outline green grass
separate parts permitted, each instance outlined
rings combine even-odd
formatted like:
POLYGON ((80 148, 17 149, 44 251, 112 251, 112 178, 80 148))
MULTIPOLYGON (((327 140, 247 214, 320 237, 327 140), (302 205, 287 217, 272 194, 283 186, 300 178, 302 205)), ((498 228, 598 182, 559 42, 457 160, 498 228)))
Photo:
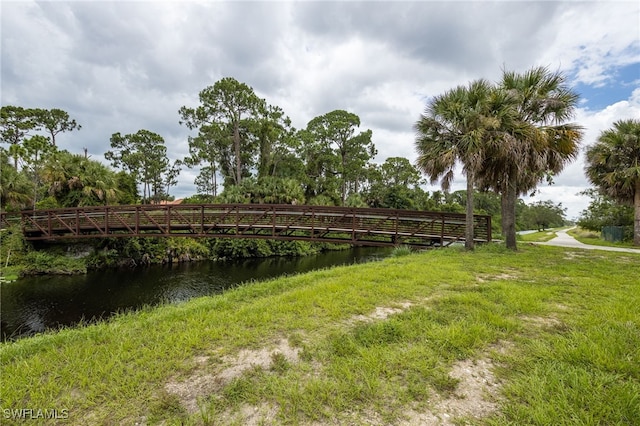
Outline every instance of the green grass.
POLYGON ((413 251, 411 247, 406 245, 401 245, 396 247, 395 247, 391 253, 392 258, 393 257, 399 257, 408 255, 412 253, 413 251))
POLYGON ((613 247, 634 248, 639 248, 631 243, 633 242, 612 242, 604 240, 601 236, 600 233, 580 228, 574 228, 567 233, 572 236, 579 241, 585 244, 601 246, 613 247))
POLYGON ((640 258, 637 254, 582 251, 532 245, 513 253, 489 244, 471 253, 456 249, 445 249, 389 258, 384 261, 331 269, 242 286, 225 294, 123 315, 103 323, 2 344, 0 351, 1 409, 36 408, 68 409, 70 424, 243 424, 250 420, 257 424, 396 424, 407 419, 408 411, 427 412, 438 398, 456 397, 463 383, 449 374, 455 362, 490 357, 500 384, 496 412, 480 419, 460 418, 456 421, 496 425, 535 424, 639 424, 640 416, 640 258), (281 340, 299 352, 295 359, 273 351, 265 364, 251 367, 223 380, 225 370, 243 353, 272 347, 281 340), (395 309, 388 317, 364 319, 382 307, 395 309), (176 392, 172 384, 185 384, 191 395, 176 392), (197 408, 190 410, 186 400, 191 398, 197 408))
POLYGON ((550 240, 556 237, 556 231, 563 228, 556 228, 554 229, 550 229, 522 235, 518 235, 518 240, 525 242, 545 242, 550 240))
POLYGON ((14 266, 8 266, 0 265, 0 283, 5 282, 10 282, 14 281, 18 279, 21 268, 14 266))

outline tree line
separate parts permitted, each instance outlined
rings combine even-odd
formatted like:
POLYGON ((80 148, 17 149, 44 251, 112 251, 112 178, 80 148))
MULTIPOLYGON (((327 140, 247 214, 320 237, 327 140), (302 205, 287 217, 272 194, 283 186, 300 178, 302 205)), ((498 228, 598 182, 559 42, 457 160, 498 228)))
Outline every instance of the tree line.
MULTIPOLYGON (((502 81, 494 85, 482 79, 450 90, 432 99, 415 125, 418 160, 415 166, 407 158, 393 157, 378 165, 373 160, 377 153, 370 130, 361 130, 358 115, 342 110, 335 110, 314 118, 302 129, 295 129, 282 109, 258 97, 251 87, 232 78, 224 78, 199 92, 199 105, 181 107, 178 112, 180 123, 195 133, 188 138, 189 156, 170 161, 163 137, 144 128, 133 134, 113 133, 105 157, 118 172, 81 154, 73 154, 57 148, 56 135, 82 128, 62 110, 30 109, 12 106, 2 106, 2 142, 9 146, 0 150, 1 176, 0 196, 4 210, 32 207, 48 208, 85 205, 147 203, 170 199, 169 191, 184 166, 199 171, 195 181, 197 192, 185 202, 206 202, 288 203, 460 211, 491 214, 498 217, 502 234, 510 248, 515 248, 515 230, 521 227, 545 227, 565 216, 563 207, 546 201, 527 206, 517 197, 535 191, 538 184, 551 178, 577 156, 582 127, 569 122, 579 97, 568 86, 564 76, 539 67, 523 73, 504 72, 502 81), (467 191, 448 192, 456 164, 462 164, 467 181, 467 191), (423 172, 432 183, 440 181, 444 191, 425 192, 423 172), (492 198, 494 202, 478 207, 479 200, 492 198), (539 219, 546 215, 554 219, 539 219)), ((473 238, 467 238, 468 247, 472 248, 473 238)))
MULTIPOLYGON (((277 143, 266 143, 264 137, 252 156, 244 145, 240 151, 245 154, 238 170, 236 160, 225 163, 217 159, 227 159, 223 138, 213 139, 199 135, 190 139, 191 156, 171 163, 166 155, 166 146, 161 136, 146 130, 126 135, 116 133, 111 136, 111 150, 104 154, 120 171, 115 171, 86 156, 57 150, 49 139, 40 135, 28 135, 39 128, 22 126, 24 132, 21 140, 0 151, 2 158, 2 206, 8 210, 28 207, 47 208, 110 204, 127 204, 151 202, 166 199, 170 187, 174 185, 181 166, 199 167, 201 173, 196 179, 199 193, 188 198, 186 202, 281 203, 302 203, 460 212, 465 208, 465 191, 434 191, 430 193, 421 189, 425 182, 419 170, 403 157, 391 157, 379 165, 371 162, 376 149, 371 142, 371 131, 356 133, 359 117, 341 110, 311 120, 307 129, 298 132, 290 127, 283 131, 289 120, 279 115, 278 133, 287 135, 285 139, 273 137, 275 130, 271 129, 271 140, 277 143), (29 154, 34 139, 41 142, 39 156, 29 154), (222 176, 223 193, 216 193, 218 174, 222 176), (11 165, 10 152, 21 152, 15 157, 18 168, 11 165), (216 153, 210 161, 200 157, 212 152, 216 153), (138 192, 137 182, 141 182, 142 194, 138 192)), ((476 192, 476 214, 499 215, 499 201, 493 194, 476 192)), ((529 206, 519 200, 518 208, 519 228, 537 227, 536 218, 531 212, 539 210, 539 206, 529 206)), ((545 225, 562 223, 564 216, 562 206, 547 206, 549 211, 561 212, 545 225)), ((2 129, 8 134, 16 129, 7 125, 2 129)), ((251 132, 242 130, 243 137, 249 137, 251 132)), ((28 115, 28 110, 22 109, 23 117, 28 115)), ((242 125, 248 127, 250 122, 245 120, 242 125)), ((16 110, 12 106, 4 112, 16 110)))

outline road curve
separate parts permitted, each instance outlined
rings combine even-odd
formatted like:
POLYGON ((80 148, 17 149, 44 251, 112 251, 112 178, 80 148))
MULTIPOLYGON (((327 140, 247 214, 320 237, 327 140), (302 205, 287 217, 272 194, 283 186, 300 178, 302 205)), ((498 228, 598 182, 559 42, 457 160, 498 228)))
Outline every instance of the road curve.
POLYGON ((533 244, 543 245, 547 245, 563 247, 583 249, 594 250, 614 251, 619 252, 635 253, 640 254, 640 249, 625 248, 619 247, 600 246, 584 244, 580 242, 566 232, 572 228, 564 230, 556 231, 556 237, 546 242, 536 242, 533 244))

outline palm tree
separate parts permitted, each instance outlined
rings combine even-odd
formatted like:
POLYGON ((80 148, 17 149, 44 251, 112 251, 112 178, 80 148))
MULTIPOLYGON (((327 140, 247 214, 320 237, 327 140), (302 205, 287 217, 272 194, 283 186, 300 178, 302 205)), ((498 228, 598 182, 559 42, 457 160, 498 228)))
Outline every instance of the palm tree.
POLYGON ((521 74, 505 71, 499 88, 505 95, 505 106, 512 111, 508 119, 502 122, 502 136, 487 150, 484 167, 480 179, 483 187, 492 188, 501 195, 502 232, 507 248, 516 250, 515 212, 517 197, 531 192, 546 178, 550 181, 552 176, 558 173, 571 161, 575 159, 578 153, 578 145, 582 135, 582 128, 574 123, 565 123, 573 115, 579 96, 567 87, 563 74, 551 72, 546 67, 538 67, 521 74))
POLYGON ((587 164, 585 170, 588 178, 601 192, 619 202, 626 204, 632 204, 634 208, 634 245, 640 245, 640 120, 634 119, 616 121, 611 129, 603 131, 595 144, 586 151, 587 164))
POLYGON ((32 202, 33 184, 28 178, 26 174, 18 171, 10 164, 8 155, 4 149, 0 149, 0 206, 3 209, 12 209, 17 210, 25 207, 32 202))
POLYGON ((96 205, 100 204, 107 205, 117 201, 118 189, 118 184, 116 174, 101 163, 85 159, 85 163, 83 169, 83 184, 82 191, 83 197, 80 206, 89 205, 96 205))
POLYGON ((55 196, 58 193, 62 192, 66 186, 68 180, 66 168, 70 154, 66 151, 56 151, 50 159, 44 164, 42 173, 43 181, 47 183, 49 195, 55 196))
POLYGON ((476 177, 485 160, 484 149, 493 136, 493 131, 499 127, 500 122, 495 113, 493 98, 496 94, 492 85, 485 80, 476 80, 466 86, 459 86, 431 100, 424 113, 415 125, 417 133, 416 146, 419 155, 417 165, 429 178, 432 184, 440 180, 443 190, 448 191, 454 175, 454 169, 457 162, 461 163, 466 176, 467 194, 465 240, 465 247, 469 250, 474 249, 473 206, 473 195, 476 177))
POLYGON ((49 194, 54 196, 61 206, 68 207, 108 204, 117 202, 119 192, 117 176, 111 169, 96 161, 88 159, 83 156, 72 154, 66 151, 56 153, 44 166, 43 177, 49 188, 49 194))

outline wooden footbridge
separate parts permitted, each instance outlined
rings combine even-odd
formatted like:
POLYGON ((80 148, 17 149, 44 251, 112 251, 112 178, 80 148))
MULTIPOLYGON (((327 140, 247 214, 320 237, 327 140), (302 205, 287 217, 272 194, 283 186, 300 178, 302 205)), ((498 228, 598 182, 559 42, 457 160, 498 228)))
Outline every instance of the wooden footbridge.
MULTIPOLYGON (((12 223, 19 222, 26 239, 31 241, 92 238, 159 237, 255 238, 340 243, 374 246, 393 246, 403 244, 414 246, 446 246, 456 241, 464 240, 465 224, 465 215, 456 213, 362 208, 294 205, 247 204, 203 204, 199 205, 122 205, 22 211, 14 214, 1 213, 0 222, 3 228, 12 223)), ((474 215, 475 239, 478 243, 491 241, 491 216, 474 215)))

